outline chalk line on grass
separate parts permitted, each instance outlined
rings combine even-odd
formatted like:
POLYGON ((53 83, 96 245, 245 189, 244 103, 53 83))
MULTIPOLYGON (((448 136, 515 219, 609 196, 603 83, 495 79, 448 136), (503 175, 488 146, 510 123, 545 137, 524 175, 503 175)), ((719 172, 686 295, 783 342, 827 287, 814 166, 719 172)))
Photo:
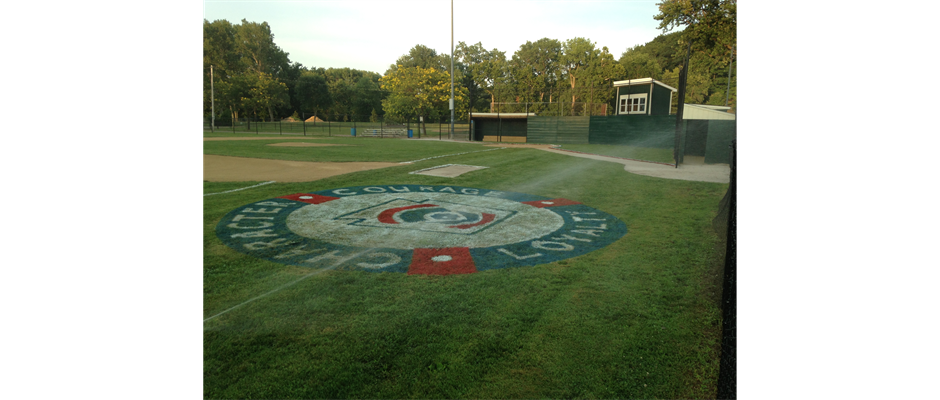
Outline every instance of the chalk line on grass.
POLYGON ((402 162, 399 164, 408 164, 427 160, 439 158, 460 155, 481 152, 496 150, 504 149, 507 147, 499 147, 501 148, 496 148, 484 150, 467 152, 459 153, 430 157, 417 160, 402 162))
POLYGON ((272 290, 252 298, 216 314, 205 319, 204 318, 204 323, 215 318, 244 305, 277 292, 293 285, 305 279, 323 272, 334 269, 343 263, 373 250, 374 249, 368 249, 348 256, 340 258, 333 264, 328 267, 316 270, 304 275, 297 279, 280 286, 272 290))
POLYGON ((221 192, 204 194, 204 196, 215 195, 220 194, 224 194, 238 191, 252 188, 277 182, 275 181, 267 181, 269 182, 264 182, 259 184, 247 187, 236 189, 221 192))

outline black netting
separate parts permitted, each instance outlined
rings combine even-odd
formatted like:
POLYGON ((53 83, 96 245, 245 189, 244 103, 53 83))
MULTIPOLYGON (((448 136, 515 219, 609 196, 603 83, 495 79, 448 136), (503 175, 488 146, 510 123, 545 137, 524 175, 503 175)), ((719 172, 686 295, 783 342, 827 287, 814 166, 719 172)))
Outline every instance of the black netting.
POLYGON ((722 399, 736 399, 736 142, 732 140, 730 154, 731 163, 730 183, 727 194, 721 202, 721 210, 715 221, 716 228, 721 227, 726 228, 718 232, 723 232, 726 239, 726 249, 722 296, 722 333, 720 367, 718 383, 717 398, 722 399))

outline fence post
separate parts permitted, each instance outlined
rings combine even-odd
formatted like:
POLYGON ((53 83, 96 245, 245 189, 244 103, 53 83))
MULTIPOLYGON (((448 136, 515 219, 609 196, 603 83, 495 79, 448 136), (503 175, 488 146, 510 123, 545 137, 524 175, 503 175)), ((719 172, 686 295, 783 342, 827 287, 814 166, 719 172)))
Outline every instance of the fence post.
POLYGON ((281 130, 282 125, 281 121, 277 122, 279 123, 279 135, 282 135, 282 128, 281 130))
POLYGON ((332 137, 331 136, 331 122, 328 116, 328 121, 327 119, 328 125, 328 136, 332 137))
POLYGON ((305 119, 303 122, 302 120, 303 128, 303 133, 305 137, 306 135, 305 121, 305 119))

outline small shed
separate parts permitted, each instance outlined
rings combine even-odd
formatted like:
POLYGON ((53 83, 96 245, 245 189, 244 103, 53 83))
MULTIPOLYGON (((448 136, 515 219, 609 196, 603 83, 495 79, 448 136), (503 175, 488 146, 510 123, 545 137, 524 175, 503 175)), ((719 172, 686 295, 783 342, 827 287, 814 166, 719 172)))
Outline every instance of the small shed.
POLYGON ((672 94, 678 90, 660 81, 650 78, 641 78, 613 82, 613 86, 617 88, 617 100, 616 115, 670 115, 672 103, 672 94))
POLYGON ((525 143, 527 134, 527 121, 529 117, 534 117, 536 113, 472 113, 470 117, 472 133, 472 140, 476 141, 493 142, 508 142, 525 143))

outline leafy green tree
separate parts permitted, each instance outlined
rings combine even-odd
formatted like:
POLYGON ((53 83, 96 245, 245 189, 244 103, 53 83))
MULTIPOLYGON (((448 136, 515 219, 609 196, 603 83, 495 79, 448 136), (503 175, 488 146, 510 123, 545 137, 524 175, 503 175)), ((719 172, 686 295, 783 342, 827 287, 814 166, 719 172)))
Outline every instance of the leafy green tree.
POLYGON ((224 85, 230 76, 241 73, 238 55, 235 49, 235 27, 226 20, 217 20, 211 23, 204 19, 203 32, 203 54, 204 114, 209 115, 212 109, 212 89, 213 83, 210 79, 214 80, 216 91, 217 115, 221 113, 222 107, 220 101, 219 84, 224 85))
POLYGON ((233 25, 225 20, 218 20, 211 23, 204 19, 203 58, 205 72, 204 93, 206 109, 210 107, 211 90, 212 82, 216 88, 217 103, 223 108, 228 108, 233 118, 237 118, 239 112, 259 113, 265 111, 269 120, 275 120, 275 114, 283 115, 291 111, 291 97, 281 92, 281 86, 274 84, 289 82, 293 88, 303 68, 299 63, 291 63, 286 52, 282 51, 274 42, 270 27, 266 22, 260 24, 243 20, 241 24, 233 25), (211 65, 214 82, 209 81, 209 71, 211 65), (258 106, 263 106, 265 110, 257 110, 258 106), (252 96, 263 96, 256 99, 252 96))
POLYGON ((383 92, 378 81, 380 77, 378 74, 363 74, 356 82, 353 88, 354 97, 353 98, 353 110, 356 120, 364 121, 370 113, 370 110, 374 111, 377 107, 381 109, 381 101, 383 98, 383 92))
POLYGON ((562 53, 559 60, 570 87, 572 107, 576 101, 576 94, 575 90, 578 78, 583 78, 586 74, 587 65, 591 64, 597 56, 597 51, 594 43, 587 39, 578 37, 565 41, 562 47, 562 53))
POLYGON ((265 73, 274 76, 278 76, 290 66, 289 54, 280 49, 274 42, 274 36, 267 22, 257 23, 243 19, 241 24, 237 25, 235 35, 236 50, 239 54, 241 62, 245 69, 259 73, 265 73))
POLYGON ((293 94, 302 112, 307 113, 317 113, 321 110, 327 110, 332 104, 332 100, 325 76, 315 71, 304 71, 298 80, 294 88, 293 94))
MULTIPOLYGON (((553 93, 561 76, 562 66, 560 62, 562 47, 562 43, 554 39, 543 38, 534 42, 526 41, 513 55, 509 63, 509 70, 518 101, 533 102, 551 102, 553 93)), ((498 98, 500 92, 497 92, 497 102, 498 98)))
POLYGON ((273 121, 274 117, 271 111, 273 107, 284 104, 289 102, 289 94, 287 86, 283 83, 276 80, 269 74, 263 73, 253 74, 249 73, 244 75, 247 79, 249 83, 248 97, 242 99, 243 109, 249 110, 254 114, 263 116, 265 110, 268 112, 269 121, 273 121))
MULTIPOLYGON (((381 103, 386 115, 401 120, 405 120, 420 116, 426 117, 449 115, 450 83, 450 74, 444 71, 436 70, 432 68, 398 66, 395 70, 391 71, 380 79, 382 89, 387 91, 388 95, 381 103)), ((468 100, 466 87, 455 87, 455 114, 461 115, 467 112, 468 100)))
MULTIPOLYGON (((706 99, 708 98, 710 82, 707 75, 690 68, 687 78, 686 84, 685 103, 690 104, 704 104, 706 99)), ((681 71, 681 67, 677 67, 670 71, 665 71, 661 80, 666 84, 677 88, 679 84, 679 75, 681 71)), ((677 94, 673 93, 672 109, 671 112, 676 114, 678 106, 677 94)))
POLYGON ((507 85, 509 80, 508 65, 505 54, 497 49, 486 50, 480 42, 469 47, 461 41, 454 52, 460 61, 467 66, 470 87, 478 88, 489 95, 491 107, 495 100, 497 91, 507 85))
POLYGON ((403 55, 396 60, 395 64, 392 64, 386 72, 387 76, 389 72, 393 72, 398 68, 403 68, 420 67, 428 69, 433 69, 441 71, 445 71, 449 70, 449 61, 445 64, 442 58, 435 50, 423 45, 419 44, 409 50, 408 54, 403 55))
POLYGON ((620 79, 636 79, 649 77, 654 79, 661 80, 663 68, 657 59, 649 53, 638 49, 639 45, 628 50, 622 54, 619 63, 624 67, 624 76, 620 79))
MULTIPOLYGON (((583 90, 583 94, 586 98, 587 102, 592 104, 605 103, 612 105, 606 108, 606 113, 610 114, 613 110, 613 104, 615 96, 615 91, 608 89, 612 87, 613 81, 623 79, 625 74, 624 67, 614 59, 608 48, 605 45, 596 55, 586 67, 586 73, 582 80, 587 89, 583 90)), ((585 111, 595 115, 602 112, 602 109, 594 108, 585 111)))
POLYGON ((459 84, 467 88, 470 104, 470 111, 478 111, 486 108, 485 101, 482 88, 476 82, 472 66, 481 61, 480 53, 485 52, 480 42, 469 47, 465 42, 460 41, 455 48, 455 53, 456 59, 455 66, 461 68, 463 76, 459 84))
POLYGON ((720 61, 724 64, 730 63, 730 58, 736 55, 736 0, 664 0, 658 4, 660 13, 653 17, 660 22, 659 28, 666 32, 678 27, 686 27, 683 31, 683 39, 692 42, 693 49, 709 57, 720 61))

